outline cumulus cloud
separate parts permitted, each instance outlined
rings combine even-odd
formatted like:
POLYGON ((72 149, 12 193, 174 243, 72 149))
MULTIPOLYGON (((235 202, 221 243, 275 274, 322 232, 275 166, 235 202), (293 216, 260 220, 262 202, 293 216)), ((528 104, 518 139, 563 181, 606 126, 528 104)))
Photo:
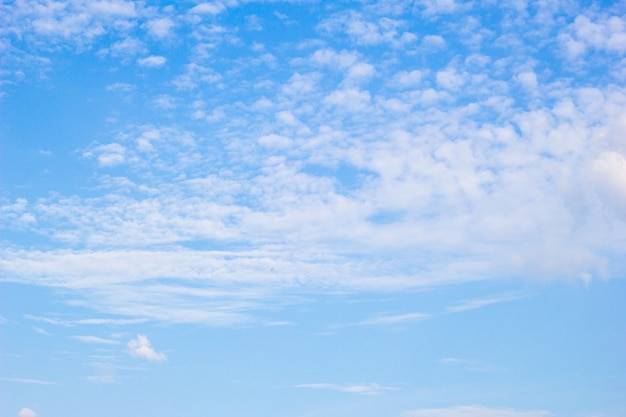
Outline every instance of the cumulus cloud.
POLYGON ((172 35, 172 31, 176 25, 174 21, 167 17, 151 20, 144 24, 144 26, 150 35, 154 37, 159 39, 166 38, 172 35))
POLYGON ((127 345, 130 353, 132 357, 133 356, 146 359, 150 361, 162 361, 166 359, 166 355, 162 353, 158 353, 153 349, 149 340, 147 336, 143 335, 137 335, 137 338, 129 341, 127 345))
POLYGON ((32 410, 33 409, 27 408, 23 408, 19 411, 18 416, 19 417, 37 417, 37 413, 32 410))
POLYGON ((584 54, 591 49, 595 50, 621 54, 626 53, 626 22, 622 16, 614 16, 598 15, 600 16, 579 15, 559 36, 560 43, 571 59, 584 54))
POLYGON ((226 7, 220 2, 204 2, 206 3, 201 3, 197 5, 190 9, 191 13, 199 14, 203 14, 216 15, 225 11, 226 7))
POLYGON ((147 57, 138 59, 137 62, 140 66, 147 67, 159 67, 163 65, 167 62, 166 58, 162 56, 157 56, 153 55, 147 57))
POLYGON ((110 143, 112 144, 101 145, 83 153, 83 156, 87 158, 91 158, 95 157, 98 161, 99 165, 103 167, 108 167, 118 165, 124 163, 126 148, 118 143, 110 143))

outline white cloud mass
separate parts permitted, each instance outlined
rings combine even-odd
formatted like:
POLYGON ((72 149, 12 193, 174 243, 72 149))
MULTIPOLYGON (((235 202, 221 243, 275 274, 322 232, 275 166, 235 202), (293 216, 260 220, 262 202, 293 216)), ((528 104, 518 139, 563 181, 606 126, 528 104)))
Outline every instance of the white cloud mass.
POLYGON ((18 416, 19 417, 37 417, 37 413, 35 413, 32 409, 28 408, 23 408, 19 411, 18 416))
POLYGON ((163 361, 166 359, 166 355, 162 353, 158 353, 153 349, 149 340, 146 335, 137 335, 137 338, 129 341, 127 345, 131 356, 139 357, 146 359, 150 361, 163 361))

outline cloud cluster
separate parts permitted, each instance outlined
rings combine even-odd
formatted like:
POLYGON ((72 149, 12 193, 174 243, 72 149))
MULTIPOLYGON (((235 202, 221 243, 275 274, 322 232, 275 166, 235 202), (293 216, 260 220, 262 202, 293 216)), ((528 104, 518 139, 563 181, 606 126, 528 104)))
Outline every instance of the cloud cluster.
MULTIPOLYGON (((4 32, 15 47, 45 55, 50 47, 78 42, 104 61, 120 58, 142 77, 160 74, 158 88, 142 86, 146 123, 125 121, 75 152, 92 169, 97 185, 89 194, 69 196, 55 193, 30 200, 18 195, 3 202, 0 211, 3 227, 33 234, 51 246, 34 248, 16 241, 0 247, 0 267, 6 280, 71 289, 79 302, 108 314, 119 314, 141 319, 230 324, 246 321, 273 301, 303 292, 366 291, 412 289, 480 280, 523 277, 584 280, 611 277, 624 272, 622 257, 626 241, 626 145, 626 92, 619 74, 626 73, 622 47, 623 17, 610 8, 601 12, 547 2, 496 5, 449 1, 397 2, 370 2, 357 11, 322 10, 305 36, 278 16, 270 23, 291 36, 265 43, 245 38, 246 28, 233 28, 227 19, 230 6, 248 14, 247 4, 206 3, 160 8, 113 0, 100 2, 17 3, 3 6, 14 19, 4 32), (489 22, 487 10, 504 18, 489 22), (447 20, 446 16, 462 11, 465 17, 447 20), (598 60, 584 60, 593 49, 598 60), (110 43, 97 43, 106 33, 110 43)), ((135 80, 121 78, 102 87, 111 92, 128 93, 140 90, 135 80)), ((374 319, 382 322, 418 318, 391 316, 374 319)), ((477 306, 456 306, 457 312, 477 306)))

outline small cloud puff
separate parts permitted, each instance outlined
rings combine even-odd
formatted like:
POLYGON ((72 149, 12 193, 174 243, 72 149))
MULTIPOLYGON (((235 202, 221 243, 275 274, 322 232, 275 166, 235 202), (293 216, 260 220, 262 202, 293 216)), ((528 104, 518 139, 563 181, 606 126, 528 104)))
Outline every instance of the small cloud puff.
POLYGON ((83 153, 83 157, 88 158, 96 157, 100 166, 105 167, 110 166, 114 166, 123 163, 125 160, 125 155, 126 149, 122 145, 115 143, 111 143, 109 144, 103 145, 95 147, 92 151, 87 151, 83 153))
POLYGON ((150 56, 143 58, 138 59, 137 62, 140 66, 145 67, 159 67, 165 64, 167 60, 165 57, 161 56, 156 56, 152 55, 154 56, 150 56))
POLYGON ((143 358, 152 361, 162 361, 166 359, 166 355, 162 353, 158 353, 153 349, 149 340, 146 335, 137 335, 137 338, 129 341, 127 345, 131 356, 143 358))
POLYGON ((226 10, 226 7, 222 3, 216 2, 208 2, 202 3, 197 5, 190 10, 191 13, 198 14, 205 14, 216 15, 226 10))
POLYGON ((31 409, 27 408, 23 408, 19 411, 18 416, 19 417, 35 417, 38 415, 31 409))

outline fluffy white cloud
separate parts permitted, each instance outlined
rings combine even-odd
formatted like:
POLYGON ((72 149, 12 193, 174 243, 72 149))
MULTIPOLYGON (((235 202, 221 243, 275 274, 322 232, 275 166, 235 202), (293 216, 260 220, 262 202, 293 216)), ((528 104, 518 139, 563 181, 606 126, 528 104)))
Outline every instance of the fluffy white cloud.
POLYGON ((154 55, 138 59, 137 62, 140 66, 149 67, 159 67, 163 65, 167 62, 167 58, 166 58, 162 56, 157 56, 154 55))
POLYGON ((621 54, 626 53, 626 22, 622 16, 611 16, 601 15, 597 16, 579 15, 574 21, 559 37, 561 44, 571 58, 576 58, 591 49, 621 54))
POLYGON ((32 410, 33 409, 27 408, 23 408, 19 411, 18 416, 19 417, 37 417, 37 413, 32 410))
POLYGON ((201 3, 197 5, 190 9, 191 13, 199 14, 203 14, 216 15, 225 11, 226 7, 222 3, 218 2, 204 2, 206 3, 201 3))
POLYGON ((128 345, 129 353, 133 356, 143 358, 152 361, 162 361, 166 359, 166 355, 162 353, 158 353, 153 349, 149 340, 146 335, 137 335, 137 338, 132 340, 128 342, 127 347, 128 345))
POLYGON ((99 163, 99 165, 104 167, 117 165, 125 162, 125 154, 126 150, 125 147, 117 143, 110 143, 112 144, 101 145, 96 147, 92 150, 84 152, 83 155, 84 157, 89 158, 96 157, 99 163))
POLYGON ((148 21, 145 25, 144 25, 150 35, 154 37, 159 39, 166 38, 172 35, 172 31, 176 25, 174 21, 168 17, 164 17, 148 21))

